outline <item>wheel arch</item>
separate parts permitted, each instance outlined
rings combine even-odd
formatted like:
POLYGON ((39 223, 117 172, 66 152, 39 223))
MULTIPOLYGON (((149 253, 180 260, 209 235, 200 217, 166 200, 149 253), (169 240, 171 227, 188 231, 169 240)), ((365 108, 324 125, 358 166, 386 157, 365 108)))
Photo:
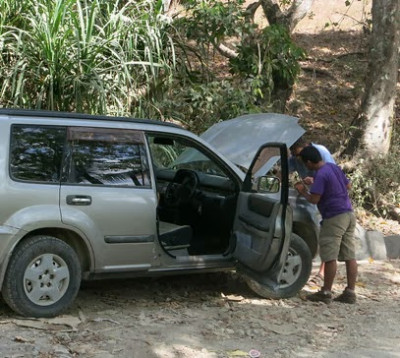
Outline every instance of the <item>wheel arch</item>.
POLYGON ((312 256, 313 258, 317 255, 318 249, 318 228, 315 227, 315 225, 311 225, 303 222, 298 221, 294 221, 292 227, 292 232, 297 235, 301 237, 305 242, 309 248, 312 256))
POLYGON ((14 245, 1 265, 0 288, 1 289, 10 259, 17 247, 21 246, 25 241, 34 236, 42 235, 45 236, 51 236, 59 239, 70 245, 77 254, 81 267, 83 277, 85 272, 91 272, 94 264, 94 257, 90 246, 84 238, 74 231, 66 228, 52 227, 47 228, 38 228, 27 233, 14 245))
MULTIPOLYGON (((291 242, 291 250, 294 250, 294 254, 302 256, 302 262, 300 266, 300 270, 295 278, 295 281, 286 286, 281 286, 279 282, 282 276, 278 277, 278 281, 273 281, 268 278, 268 276, 264 277, 258 276, 258 278, 250 275, 245 275, 245 279, 250 289, 260 296, 269 299, 279 299, 292 297, 299 292, 302 287, 304 286, 308 279, 312 269, 312 258, 308 246, 302 238, 297 235, 292 233, 291 242)), ((296 261, 292 262, 297 266, 296 261)), ((293 266, 291 267, 295 268, 297 267, 293 266)))

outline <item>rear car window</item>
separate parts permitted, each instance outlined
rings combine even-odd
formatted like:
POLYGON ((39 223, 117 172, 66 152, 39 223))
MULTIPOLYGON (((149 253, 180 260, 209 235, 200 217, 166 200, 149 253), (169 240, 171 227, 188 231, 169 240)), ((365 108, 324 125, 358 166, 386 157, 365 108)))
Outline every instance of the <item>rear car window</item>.
POLYGON ((66 127, 23 125, 13 125, 11 129, 10 166, 10 176, 15 180, 50 183, 60 183, 61 166, 66 133, 66 127))
POLYGON ((145 144, 144 134, 139 131, 102 128, 70 127, 67 131, 67 138, 65 170, 64 182, 74 184, 100 185, 150 187, 150 178, 149 167, 145 144))

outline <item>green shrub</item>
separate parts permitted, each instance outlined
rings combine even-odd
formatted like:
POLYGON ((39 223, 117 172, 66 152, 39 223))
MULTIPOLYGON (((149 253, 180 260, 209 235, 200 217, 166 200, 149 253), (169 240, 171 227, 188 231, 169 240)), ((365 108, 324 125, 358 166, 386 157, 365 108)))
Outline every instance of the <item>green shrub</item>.
POLYGON ((152 91, 162 83, 168 85, 174 65, 174 51, 173 44, 168 35, 170 21, 160 14, 159 3, 149 0, 108 1, 100 0, 2 0, 0 9, 4 9, 5 13, 0 22, 0 52, 2 76, 0 80, 0 105, 8 107, 43 108, 45 109, 126 115, 130 113, 138 98, 153 95, 152 91), (23 6, 15 6, 22 2, 23 6))
POLYGON ((231 67, 231 71, 238 74, 243 77, 252 79, 253 94, 258 97, 269 99, 271 92, 276 88, 287 88, 292 87, 300 71, 300 66, 298 61, 304 58, 304 51, 292 41, 287 30, 283 27, 278 25, 272 25, 259 32, 252 32, 243 37, 238 47, 239 53, 238 57, 230 60, 231 67))
POLYGON ((358 208, 370 208, 374 206, 375 181, 367 176, 361 165, 354 170, 348 176, 351 181, 351 188, 350 195, 354 206, 358 208))
MULTIPOLYGON (((282 89, 291 89, 300 71, 299 60, 304 58, 304 51, 293 42, 287 30, 283 26, 275 25, 260 28, 248 18, 248 14, 243 6, 244 1, 231 1, 225 2, 217 0, 208 0, 196 1, 187 1, 189 16, 180 18, 175 22, 175 26, 180 33, 185 43, 192 41, 197 45, 189 47, 193 58, 200 59, 199 61, 206 61, 208 56, 219 49, 219 44, 230 43, 235 50, 236 56, 230 53, 229 68, 234 80, 238 84, 238 79, 245 83, 241 90, 249 91, 254 101, 268 105, 275 99, 270 96, 282 89)), ((203 65, 203 69, 208 67, 203 65)))
POLYGON ((44 109, 177 120, 195 132, 202 132, 215 122, 251 112, 270 111, 269 93, 283 82, 291 85, 298 73, 297 60, 302 52, 293 45, 288 34, 278 27, 267 28, 261 31, 246 16, 243 0, 233 1, 205 0, 201 1, 187 0, 187 17, 169 18, 162 13, 162 0, 145 0, 0 0, 0 106, 44 109), (220 66, 214 66, 216 47, 226 40, 236 43, 239 56, 231 62, 219 55, 220 66))
POLYGON ((163 100, 157 102, 153 101, 137 108, 136 116, 142 116, 162 119, 172 118, 177 121, 190 130, 196 133, 201 133, 217 121, 228 119, 250 112, 259 112, 261 108, 255 105, 254 97, 249 92, 240 87, 236 87, 229 81, 215 81, 207 83, 198 83, 194 82, 188 85, 184 91, 179 85, 170 89, 164 96, 163 100))

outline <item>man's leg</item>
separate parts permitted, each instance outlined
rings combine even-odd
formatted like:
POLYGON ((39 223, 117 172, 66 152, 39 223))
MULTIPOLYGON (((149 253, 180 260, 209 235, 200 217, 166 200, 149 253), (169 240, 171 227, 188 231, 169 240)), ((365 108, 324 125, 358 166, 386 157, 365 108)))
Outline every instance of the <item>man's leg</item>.
POLYGON ((349 213, 348 215, 349 223, 348 227, 344 235, 343 235, 341 248, 339 254, 339 259, 345 260, 346 268, 347 282, 347 286, 343 293, 334 299, 336 301, 351 304, 357 303, 356 302, 355 285, 356 283, 358 267, 357 266, 357 262, 355 258, 355 243, 354 234, 356 223, 354 213, 349 213))
POLYGON ((324 291, 332 291, 332 288, 337 269, 337 262, 336 260, 333 260, 325 262, 324 275, 324 285, 322 289, 324 291))
POLYGON ((320 253, 321 261, 324 262, 324 284, 320 291, 314 293, 306 296, 306 299, 312 301, 321 301, 328 304, 332 301, 332 288, 337 268, 337 258, 339 253, 342 231, 337 222, 340 217, 337 216, 324 220, 321 226, 319 241, 320 247, 320 253), (338 226, 341 232, 337 233, 337 228, 338 226))
POLYGON ((355 259, 345 260, 346 267, 347 281, 347 286, 343 293, 334 299, 334 301, 350 304, 355 304, 357 299, 356 296, 355 289, 355 285, 357 277, 357 263, 355 259))
POLYGON ((324 280, 324 284, 320 291, 314 293, 306 296, 306 299, 312 301, 321 301, 328 304, 332 301, 332 287, 334 279, 336 274, 337 266, 337 260, 331 260, 326 262, 325 261, 324 269, 325 267, 324 280))
POLYGON ((318 275, 322 277, 323 279, 324 275, 324 271, 325 263, 323 262, 322 261, 319 269, 318 274, 318 275))
POLYGON ((350 260, 346 260, 345 262, 346 266, 347 282, 347 288, 354 291, 355 289, 355 285, 357 277, 358 269, 357 261, 354 259, 350 260))

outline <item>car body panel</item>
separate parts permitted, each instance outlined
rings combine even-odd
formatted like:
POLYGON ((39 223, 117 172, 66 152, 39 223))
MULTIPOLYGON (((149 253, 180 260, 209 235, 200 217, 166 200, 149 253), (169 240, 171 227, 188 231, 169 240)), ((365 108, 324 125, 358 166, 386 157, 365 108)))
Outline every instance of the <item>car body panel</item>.
MULTIPOLYGON (((281 254, 289 245, 291 234, 291 216, 288 207, 288 172, 287 149, 285 144, 273 143, 261 146, 253 159, 243 184, 242 190, 239 196, 234 226, 234 237, 236 241, 234 256, 253 273, 260 273, 269 271, 275 264, 274 271, 277 275, 282 268, 281 254), (278 192, 262 192, 254 182, 254 174, 274 157, 279 158, 279 171, 282 177, 278 192)), ((271 281, 278 276, 271 276, 271 281)))
POLYGON ((154 189, 113 188, 107 187, 91 187, 89 196, 87 186, 71 185, 62 185, 60 193, 60 205, 63 223, 86 233, 91 233, 90 238, 94 253, 95 261, 95 272, 122 270, 120 271, 148 269, 152 265, 157 263, 154 244, 155 239, 156 205, 154 189), (85 198, 90 197, 91 205, 72 205, 67 203, 67 196, 73 196, 85 198))
POLYGON ((310 203, 294 189, 289 189, 289 201, 290 205, 293 209, 293 231, 303 239, 308 245, 311 251, 312 256, 315 257, 318 251, 318 238, 320 229, 320 225, 322 218, 316 205, 310 203))

